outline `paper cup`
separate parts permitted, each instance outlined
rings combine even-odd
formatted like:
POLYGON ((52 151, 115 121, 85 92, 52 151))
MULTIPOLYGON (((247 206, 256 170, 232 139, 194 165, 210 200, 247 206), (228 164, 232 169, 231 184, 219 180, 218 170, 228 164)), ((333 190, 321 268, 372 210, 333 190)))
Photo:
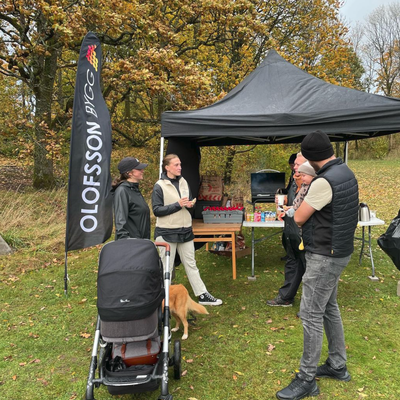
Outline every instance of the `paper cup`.
POLYGON ((277 203, 280 207, 281 206, 285 204, 285 201, 286 195, 277 195, 277 203))

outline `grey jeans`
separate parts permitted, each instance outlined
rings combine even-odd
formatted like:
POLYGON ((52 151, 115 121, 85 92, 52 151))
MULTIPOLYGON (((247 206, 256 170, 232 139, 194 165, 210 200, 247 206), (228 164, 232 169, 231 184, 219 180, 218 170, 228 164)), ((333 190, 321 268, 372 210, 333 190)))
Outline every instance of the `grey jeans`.
POLYGON ((303 355, 300 364, 299 378, 310 381, 314 379, 321 354, 323 338, 323 328, 325 332, 328 342, 328 360, 330 365, 334 368, 341 368, 345 365, 347 360, 343 326, 339 309, 337 302, 337 295, 338 283, 341 273, 348 263, 351 257, 335 258, 306 252, 306 271, 303 277, 302 294, 300 308, 300 315, 302 320, 304 336, 303 355))

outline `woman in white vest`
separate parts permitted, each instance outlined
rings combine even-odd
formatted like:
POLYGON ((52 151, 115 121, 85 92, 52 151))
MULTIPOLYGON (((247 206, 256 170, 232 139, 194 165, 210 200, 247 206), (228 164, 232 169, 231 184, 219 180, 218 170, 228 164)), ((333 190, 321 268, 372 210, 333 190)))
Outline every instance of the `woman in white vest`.
MULTIPOLYGON (((215 298, 207 291, 206 287, 201 278, 196 263, 195 257, 194 236, 192 228, 192 219, 191 215, 187 209, 193 207, 196 202, 192 198, 189 186, 187 182, 181 175, 181 163, 179 157, 174 154, 169 154, 163 158, 163 172, 161 178, 155 184, 152 195, 152 206, 154 215, 157 217, 154 235, 156 241, 163 241, 170 244, 170 253, 171 265, 170 269, 171 273, 176 252, 178 252, 195 296, 199 298, 199 303, 205 305, 222 305, 222 300, 215 298)), ((163 262, 165 266, 164 250, 160 249, 163 262)))

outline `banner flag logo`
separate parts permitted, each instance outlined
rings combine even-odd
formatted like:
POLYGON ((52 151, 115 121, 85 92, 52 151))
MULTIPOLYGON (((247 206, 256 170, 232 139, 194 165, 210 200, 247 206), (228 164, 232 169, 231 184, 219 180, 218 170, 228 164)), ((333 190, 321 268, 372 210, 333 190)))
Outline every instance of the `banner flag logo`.
POLYGON ((113 224, 110 168, 111 148, 111 125, 109 113, 101 91, 100 78, 102 54, 99 40, 94 33, 89 32, 82 41, 78 65, 74 98, 70 151, 70 162, 68 192, 65 252, 93 246, 104 242, 111 236, 113 224))

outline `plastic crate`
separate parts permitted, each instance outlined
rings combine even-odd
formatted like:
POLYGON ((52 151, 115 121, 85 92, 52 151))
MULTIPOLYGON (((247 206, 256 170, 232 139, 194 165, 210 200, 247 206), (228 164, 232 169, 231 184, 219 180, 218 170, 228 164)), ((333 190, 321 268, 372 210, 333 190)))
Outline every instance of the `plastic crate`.
POLYGON ((231 223, 242 223, 243 219, 243 211, 236 210, 228 211, 215 211, 207 210, 202 212, 203 218, 204 223, 216 224, 231 223))

